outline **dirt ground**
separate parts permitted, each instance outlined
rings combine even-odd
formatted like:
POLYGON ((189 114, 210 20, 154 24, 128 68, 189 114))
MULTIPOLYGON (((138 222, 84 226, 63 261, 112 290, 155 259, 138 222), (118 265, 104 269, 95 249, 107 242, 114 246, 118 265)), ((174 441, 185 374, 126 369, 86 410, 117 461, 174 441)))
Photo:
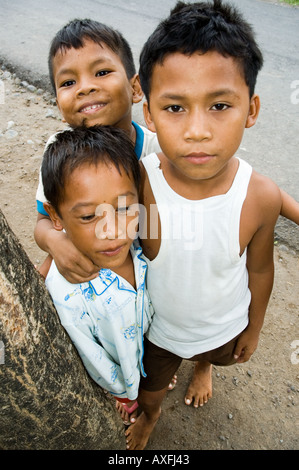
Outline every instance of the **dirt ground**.
MULTIPOLYGON (((258 349, 250 361, 244 364, 227 367, 213 367, 213 397, 204 407, 197 409, 184 405, 184 394, 192 373, 192 363, 184 361, 178 372, 178 383, 175 389, 168 393, 163 405, 162 415, 147 446, 150 450, 232 450, 294 450, 299 448, 298 437, 298 413, 297 409, 299 385, 299 337, 298 324, 299 302, 298 290, 299 282, 299 254, 285 245, 275 245, 276 279, 258 349)), ((35 195, 38 182, 38 174, 44 146, 49 136, 63 127, 57 108, 51 100, 51 96, 41 90, 34 90, 2 68, 0 77, 0 206, 11 227, 20 240, 32 263, 39 265, 46 255, 36 246, 33 235, 36 217, 35 195)))

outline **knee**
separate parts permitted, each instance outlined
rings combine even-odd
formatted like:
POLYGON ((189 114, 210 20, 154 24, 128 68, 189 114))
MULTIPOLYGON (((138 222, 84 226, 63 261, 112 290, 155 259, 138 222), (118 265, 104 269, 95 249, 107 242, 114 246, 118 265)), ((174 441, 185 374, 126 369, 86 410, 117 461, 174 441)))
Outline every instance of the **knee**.
POLYGON ((140 389, 138 398, 138 402, 141 408, 144 412, 150 412, 153 410, 158 411, 160 408, 165 394, 167 390, 167 386, 164 390, 156 391, 152 392, 141 389, 140 389))

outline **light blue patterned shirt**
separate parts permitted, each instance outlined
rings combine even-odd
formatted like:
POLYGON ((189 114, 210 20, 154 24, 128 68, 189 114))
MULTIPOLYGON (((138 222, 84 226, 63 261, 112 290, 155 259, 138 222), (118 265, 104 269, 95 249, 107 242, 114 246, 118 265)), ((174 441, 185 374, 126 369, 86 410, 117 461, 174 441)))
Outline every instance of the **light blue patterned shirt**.
POLYGON ((143 257, 141 248, 135 243, 130 247, 134 265, 137 291, 125 279, 108 269, 101 269, 97 278, 89 282, 78 284, 71 284, 59 273, 53 260, 46 281, 46 285, 51 295, 62 324, 76 347, 89 374, 96 383, 116 397, 132 399, 137 399, 140 373, 145 376, 142 362, 144 349, 143 344, 143 336, 149 326, 153 313, 153 309, 145 285, 147 265, 143 257))

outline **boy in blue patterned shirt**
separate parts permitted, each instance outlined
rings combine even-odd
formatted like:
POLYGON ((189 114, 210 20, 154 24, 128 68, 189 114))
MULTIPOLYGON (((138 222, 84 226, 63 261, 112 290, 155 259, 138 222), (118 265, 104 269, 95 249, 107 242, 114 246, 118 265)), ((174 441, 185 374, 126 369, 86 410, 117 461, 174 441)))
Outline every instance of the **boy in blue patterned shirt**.
POLYGON ((132 142, 125 132, 117 128, 96 126, 59 133, 53 143, 49 145, 44 155, 41 172, 47 201, 44 205, 56 230, 63 230, 75 247, 92 261, 98 267, 99 275, 91 281, 72 285, 59 272, 53 260, 46 279, 46 285, 51 295, 62 324, 76 347, 88 372, 93 379, 123 404, 118 406, 119 410, 124 409, 129 415, 136 408, 140 374, 145 375, 142 364, 143 352, 143 336, 150 324, 153 311, 145 285, 147 266, 140 247, 135 241, 138 224, 138 194, 140 178, 139 167, 132 142))

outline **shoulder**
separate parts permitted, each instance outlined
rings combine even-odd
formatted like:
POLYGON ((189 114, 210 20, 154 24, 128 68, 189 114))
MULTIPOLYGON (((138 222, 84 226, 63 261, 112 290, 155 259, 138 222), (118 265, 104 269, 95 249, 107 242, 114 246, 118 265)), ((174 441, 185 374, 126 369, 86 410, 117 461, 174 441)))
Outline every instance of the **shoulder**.
POLYGON ((257 204, 262 208, 270 208, 274 209, 277 208, 280 213, 281 203, 281 193, 279 188, 275 182, 269 178, 253 170, 252 175, 248 189, 250 197, 254 198, 257 204))
MULTIPOLYGON (((140 158, 142 159, 143 158, 147 155, 154 152, 159 152, 160 150, 160 145, 159 145, 156 133, 153 132, 141 125, 138 125, 140 132, 143 136, 142 150, 140 158)), ((138 129, 136 125, 135 126, 137 132, 137 128, 138 129)), ((137 134, 138 136, 138 131, 137 134)))
POLYGON ((52 298, 55 305, 59 305, 61 306, 66 305, 67 308, 73 308, 78 305, 79 306, 82 302, 83 293, 82 286, 89 283, 79 284, 73 284, 67 281, 59 272, 54 261, 52 261, 48 274, 45 281, 46 286, 52 298))
POLYGON ((56 137, 58 133, 58 132, 54 134, 49 137, 45 145, 45 149, 43 150, 46 150, 49 145, 53 143, 56 139, 56 137))
POLYGON ((152 159, 152 157, 156 157, 156 153, 148 154, 145 158, 140 161, 140 168, 141 178, 140 191, 139 195, 140 203, 144 205, 149 207, 151 203, 152 204, 155 204, 155 200, 150 181, 147 169, 145 166, 146 162, 152 159))
POLYGON ((46 150, 49 145, 53 143, 56 139, 56 136, 60 133, 65 131, 66 130, 72 130, 72 128, 70 126, 66 126, 65 129, 58 131, 54 134, 50 136, 45 145, 45 149, 43 150, 46 150))
POLYGON ((247 210, 247 215, 257 222, 257 226, 269 225, 274 226, 281 210, 282 201, 280 189, 271 179, 253 170, 248 189, 246 200, 244 205, 247 210))
POLYGON ((259 246, 273 245, 273 231, 278 217, 280 213, 281 205, 281 196, 279 188, 271 179, 260 174, 253 170, 248 187, 247 194, 242 210, 240 224, 240 244, 241 252, 243 252, 246 246, 253 245, 253 240, 257 241, 259 246))

